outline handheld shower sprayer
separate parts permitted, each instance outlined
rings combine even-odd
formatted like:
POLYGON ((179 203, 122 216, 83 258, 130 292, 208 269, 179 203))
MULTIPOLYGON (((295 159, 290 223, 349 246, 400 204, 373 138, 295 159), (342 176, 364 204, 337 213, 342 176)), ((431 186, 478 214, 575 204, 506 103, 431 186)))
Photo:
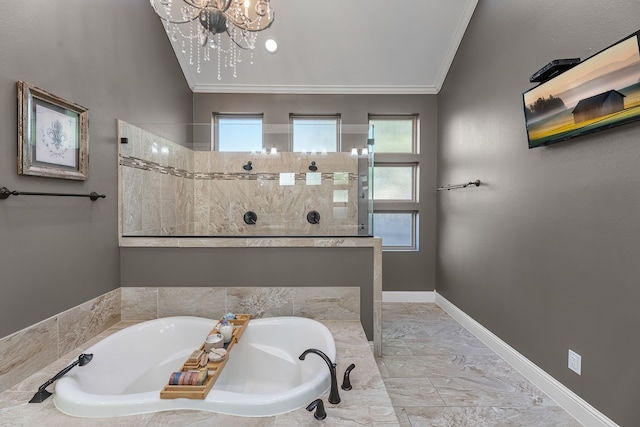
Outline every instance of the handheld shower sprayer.
POLYGON ((40 386, 38 390, 33 397, 28 403, 40 403, 47 399, 52 393, 46 390, 46 388, 58 379, 68 373, 71 369, 77 365, 84 366, 90 362, 93 358, 93 354, 84 354, 84 353, 79 356, 77 360, 56 374, 56 375, 40 386))

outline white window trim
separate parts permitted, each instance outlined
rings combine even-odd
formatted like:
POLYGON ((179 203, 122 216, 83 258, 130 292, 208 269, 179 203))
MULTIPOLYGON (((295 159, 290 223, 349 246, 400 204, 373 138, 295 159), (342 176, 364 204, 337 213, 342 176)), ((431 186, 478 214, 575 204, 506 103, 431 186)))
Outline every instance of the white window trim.
MULTIPOLYGON (((419 212, 416 210, 376 210, 373 214, 411 214, 411 244, 407 246, 398 246, 384 245, 384 238, 383 241, 383 251, 405 251, 410 252, 419 250, 419 234, 418 230, 419 224, 419 212)), ((374 236, 375 234, 375 222, 374 224, 374 236)))
MULTIPOLYGON (((396 213, 401 213, 412 214, 412 246, 385 246, 383 241, 383 251, 417 251, 419 248, 419 206, 418 202, 419 188, 420 164, 419 158, 420 140, 419 129, 420 117, 416 114, 369 114, 368 119, 371 126, 371 120, 383 121, 384 120, 412 120, 412 152, 377 152, 375 149, 375 127, 374 130, 374 154, 375 160, 374 167, 409 166, 413 167, 412 186, 412 199, 374 199, 373 214, 396 213)), ((373 184, 375 190, 375 178, 373 184)))

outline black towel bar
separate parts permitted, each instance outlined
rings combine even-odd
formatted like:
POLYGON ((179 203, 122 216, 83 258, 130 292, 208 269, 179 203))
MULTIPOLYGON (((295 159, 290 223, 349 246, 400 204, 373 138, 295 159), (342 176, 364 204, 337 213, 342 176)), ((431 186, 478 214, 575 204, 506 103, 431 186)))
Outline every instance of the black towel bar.
POLYGON ((26 192, 22 191, 10 190, 5 187, 0 187, 0 200, 6 199, 12 195, 16 196, 23 195, 48 196, 76 197, 87 197, 94 201, 100 198, 106 198, 106 195, 93 192, 89 194, 77 194, 61 193, 39 192, 26 192))

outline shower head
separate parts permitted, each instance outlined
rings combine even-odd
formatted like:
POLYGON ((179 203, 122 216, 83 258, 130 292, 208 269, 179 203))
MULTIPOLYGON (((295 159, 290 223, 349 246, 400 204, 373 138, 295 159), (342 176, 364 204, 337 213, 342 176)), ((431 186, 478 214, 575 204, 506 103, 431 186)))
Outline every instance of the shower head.
POLYGON ((84 354, 79 355, 78 359, 68 366, 59 372, 45 383, 41 385, 36 393, 28 403, 40 403, 47 399, 52 393, 46 390, 46 388, 58 379, 63 376, 73 368, 77 365, 84 366, 90 362, 93 358, 93 354, 84 354))

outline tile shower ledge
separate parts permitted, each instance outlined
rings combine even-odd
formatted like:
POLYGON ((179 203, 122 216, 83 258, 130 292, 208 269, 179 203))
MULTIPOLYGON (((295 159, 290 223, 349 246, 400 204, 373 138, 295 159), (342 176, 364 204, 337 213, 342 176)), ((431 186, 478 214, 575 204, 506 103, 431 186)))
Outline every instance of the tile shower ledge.
MULTIPOLYGON (((312 425, 315 421, 311 413, 302 408, 289 413, 273 417, 247 418, 219 414, 202 411, 180 410, 102 419, 77 418, 68 416, 58 411, 53 404, 53 397, 39 404, 31 404, 27 403, 39 386, 77 358, 85 349, 118 330, 139 322, 128 321, 119 323, 8 390, 0 394, 0 417, 2 425, 23 426, 39 425, 58 426, 116 425, 120 426, 159 425, 222 425, 228 423, 235 426, 283 426, 312 425)), ((340 391, 342 402, 336 406, 327 402, 328 392, 322 396, 328 416, 321 424, 328 426, 360 425, 381 426, 399 426, 395 412, 361 325, 358 321, 322 321, 333 333, 336 344, 338 365, 337 370, 342 380, 342 374, 349 364, 355 363, 356 367, 351 375, 353 389, 349 391, 340 391)), ((49 390, 55 389, 50 385, 49 390)))
POLYGON ((120 242, 120 247, 183 247, 187 248, 204 247, 374 247, 381 244, 381 239, 374 237, 290 237, 285 237, 121 237, 120 242))

